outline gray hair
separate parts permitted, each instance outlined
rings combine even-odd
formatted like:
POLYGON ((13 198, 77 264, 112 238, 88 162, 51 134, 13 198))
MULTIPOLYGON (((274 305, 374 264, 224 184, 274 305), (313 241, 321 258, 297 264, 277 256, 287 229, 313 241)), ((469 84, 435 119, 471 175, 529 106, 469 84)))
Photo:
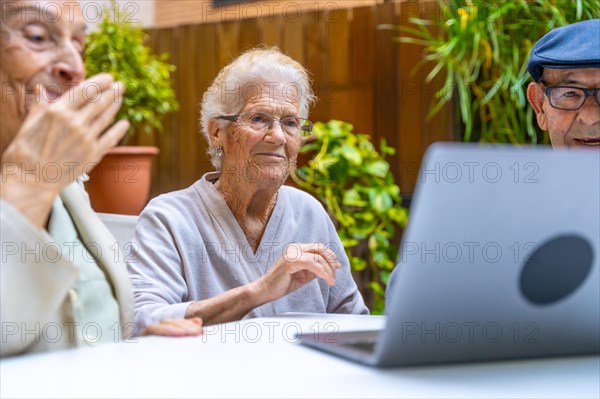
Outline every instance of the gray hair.
POLYGON ((302 65, 290 57, 284 54, 276 47, 267 48, 257 47, 243 53, 222 69, 204 94, 201 106, 200 128, 208 144, 208 153, 211 157, 211 161, 216 170, 220 169, 221 159, 217 156, 209 136, 208 126, 211 119, 221 115, 237 114, 243 108, 247 99, 245 95, 250 89, 254 89, 262 84, 269 86, 274 85, 277 89, 281 83, 288 94, 288 87, 294 89, 293 97, 300 103, 300 117, 308 118, 309 107, 316 99, 313 93, 308 72, 302 65))

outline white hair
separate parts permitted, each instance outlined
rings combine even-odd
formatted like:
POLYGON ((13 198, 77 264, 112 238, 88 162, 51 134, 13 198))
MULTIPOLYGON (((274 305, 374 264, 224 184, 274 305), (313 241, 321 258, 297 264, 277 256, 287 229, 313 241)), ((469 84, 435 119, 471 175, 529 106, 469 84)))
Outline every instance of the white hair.
POLYGON ((248 91, 257 87, 262 90, 261 86, 267 86, 271 91, 271 86, 283 90, 285 94, 291 95, 295 101, 299 102, 301 117, 308 118, 309 107, 316 99, 313 93, 308 72, 302 65, 290 57, 284 54, 276 47, 269 48, 257 47, 243 53, 222 69, 204 94, 201 106, 200 126, 202 132, 208 143, 208 153, 211 157, 211 161, 216 170, 220 169, 221 158, 217 156, 209 136, 208 127, 210 120, 218 116, 235 114, 244 108, 248 91))

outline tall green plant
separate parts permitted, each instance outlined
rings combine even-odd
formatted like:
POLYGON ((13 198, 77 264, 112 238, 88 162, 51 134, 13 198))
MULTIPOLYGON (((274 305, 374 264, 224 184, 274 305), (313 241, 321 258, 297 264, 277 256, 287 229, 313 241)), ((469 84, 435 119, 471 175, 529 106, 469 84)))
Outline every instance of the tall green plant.
POLYGON ((457 94, 457 102, 464 127, 464 141, 478 140, 486 142, 535 143, 539 141, 537 129, 533 122, 532 111, 526 100, 526 83, 529 77, 526 66, 531 48, 535 42, 551 29, 585 19, 600 18, 600 0, 533 0, 497 1, 459 0, 448 1, 438 0, 438 16, 430 19, 412 18, 408 20, 417 27, 385 25, 379 26, 384 29, 395 28, 403 34, 396 41, 424 46, 425 55, 417 67, 433 62, 433 68, 426 78, 427 83, 440 73, 446 73, 445 84, 436 94, 429 115, 433 116, 457 94))
POLYGON ((129 135, 139 132, 151 133, 162 130, 163 126, 161 119, 164 114, 178 110, 178 104, 171 83, 171 72, 175 70, 174 66, 167 63, 168 54, 156 55, 145 45, 147 36, 139 25, 126 21, 127 13, 118 9, 118 5, 114 1, 110 9, 118 11, 111 13, 105 9, 106 17, 100 22, 98 31, 93 32, 88 35, 85 51, 85 62, 88 76, 103 72, 111 73, 114 78, 125 85, 125 93, 124 102, 116 118, 129 120, 131 124, 129 135))
POLYGON ((296 183, 301 187, 317 196, 337 222, 338 232, 354 271, 368 274, 368 287, 373 293, 372 313, 379 313, 383 312, 385 287, 390 273, 395 265, 397 255, 396 246, 391 243, 397 227, 403 227, 407 221, 407 210, 401 207, 400 189, 395 183, 389 164, 384 158, 388 155, 392 155, 396 152, 382 140, 379 153, 371 142, 369 136, 362 134, 354 134, 352 125, 339 121, 332 121, 325 123, 317 122, 314 127, 314 141, 306 143, 300 149, 301 153, 316 153, 308 164, 297 169, 293 177, 296 183), (356 255, 355 250, 359 248, 364 243, 368 248, 367 259, 356 255))

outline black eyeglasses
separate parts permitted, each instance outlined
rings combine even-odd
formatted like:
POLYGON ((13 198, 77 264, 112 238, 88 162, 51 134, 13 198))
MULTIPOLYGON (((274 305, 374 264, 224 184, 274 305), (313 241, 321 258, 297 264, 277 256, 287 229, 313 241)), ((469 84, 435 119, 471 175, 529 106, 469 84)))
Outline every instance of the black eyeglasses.
POLYGON ((551 106, 557 109, 566 110, 579 110, 585 103, 588 97, 592 96, 600 107, 600 88, 589 89, 576 87, 564 86, 554 86, 548 87, 542 84, 545 88, 545 93, 549 100, 551 106))
POLYGON ((246 125, 258 132, 264 133, 272 128, 275 122, 279 122, 284 132, 293 137, 309 135, 312 131, 313 123, 306 119, 301 117, 289 116, 278 118, 268 114, 257 112, 249 112, 236 115, 225 115, 216 117, 216 119, 221 119, 236 122, 242 125, 246 125))

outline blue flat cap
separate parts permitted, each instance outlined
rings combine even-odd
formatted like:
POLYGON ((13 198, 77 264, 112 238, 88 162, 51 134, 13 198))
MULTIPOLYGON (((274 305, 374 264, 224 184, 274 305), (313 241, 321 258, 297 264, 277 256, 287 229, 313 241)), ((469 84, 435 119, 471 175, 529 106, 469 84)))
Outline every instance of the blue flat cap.
POLYGON ((539 81, 543 72, 543 68, 564 69, 593 68, 600 68, 600 19, 594 19, 579 22, 554 29, 538 40, 531 51, 527 68, 534 81, 539 81))

